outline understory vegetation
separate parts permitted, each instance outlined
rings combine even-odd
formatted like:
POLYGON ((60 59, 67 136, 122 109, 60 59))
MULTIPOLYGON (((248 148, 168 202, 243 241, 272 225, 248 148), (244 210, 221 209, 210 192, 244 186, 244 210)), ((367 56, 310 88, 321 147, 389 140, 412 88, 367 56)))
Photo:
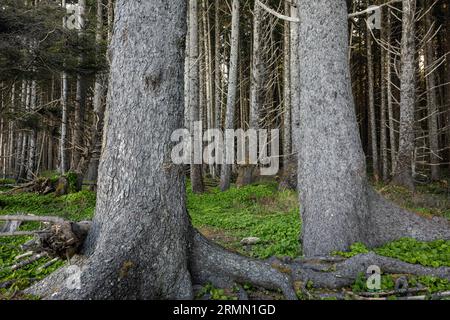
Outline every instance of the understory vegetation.
MULTIPOLYGON (((296 191, 278 191, 276 182, 265 182, 240 188, 232 188, 225 192, 220 192, 217 186, 209 187, 205 194, 193 194, 188 185, 187 192, 188 199, 187 203, 192 223, 208 238, 233 251, 260 259, 266 259, 274 256, 286 259, 294 259, 301 256, 297 239, 301 228, 296 191), (250 245, 244 241, 249 238, 254 238, 250 245)), ((56 198, 54 194, 40 195, 29 193, 21 193, 12 195, 0 194, 0 215, 13 214, 29 214, 47 216, 57 215, 72 221, 90 220, 94 212, 96 195, 93 191, 84 190, 56 198)), ((26 253, 20 246, 31 239, 30 235, 17 237, 0 237, 0 299, 16 299, 20 290, 43 278, 67 262, 59 260, 55 261, 48 257, 44 257, 22 268, 17 268, 17 264, 26 259, 17 257, 26 253)), ((433 267, 450 266, 450 241, 441 240, 425 243, 410 239, 402 239, 373 250, 378 254, 402 260, 409 263, 433 267)), ((435 184, 418 189, 414 194, 402 188, 383 185, 376 185, 377 190, 400 205, 421 214, 444 216, 450 219, 450 207, 448 203, 448 194, 444 184, 435 184)), ((421 286, 427 289, 429 294, 440 291, 450 290, 450 282, 429 276, 422 277, 412 276, 408 278, 409 286, 421 286)), ((212 299, 237 299, 238 288, 232 288, 228 291, 208 285, 201 290, 197 296, 212 299)), ((363 244, 355 243, 349 252, 334 252, 335 255, 347 258, 370 251, 363 244)), ((393 290, 397 279, 403 275, 382 275, 382 291, 393 290)), ((350 290, 354 293, 365 291, 366 278, 362 273, 350 290)), ((276 293, 262 292, 248 285, 243 285, 246 291, 260 297, 265 294, 272 298, 277 298, 276 293)), ((40 222, 25 222, 18 229, 24 231, 38 229, 40 222)), ((2 185, 7 185, 9 181, 1 181, 2 185)), ((34 297, 19 296, 21 299, 34 297)))

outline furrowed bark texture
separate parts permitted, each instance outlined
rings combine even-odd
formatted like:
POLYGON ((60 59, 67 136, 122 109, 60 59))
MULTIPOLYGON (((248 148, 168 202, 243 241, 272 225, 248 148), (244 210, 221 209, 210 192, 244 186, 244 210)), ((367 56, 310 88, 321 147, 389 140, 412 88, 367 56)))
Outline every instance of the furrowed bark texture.
MULTIPOLYGON (((426 79, 427 89, 428 119, 428 128, 430 151, 431 179, 434 181, 440 181, 440 169, 439 165, 440 161, 439 138, 439 127, 438 123, 439 113, 438 100, 436 86, 436 71, 433 71, 433 66, 435 63, 435 51, 434 38, 430 38, 427 42, 425 50, 426 51, 425 58, 425 63, 429 73, 426 79)), ((425 17, 425 21, 426 29, 430 31, 430 33, 434 33, 434 28, 432 11, 429 11, 425 17)))
POLYGON ((281 289, 290 300, 296 298, 290 279, 266 263, 243 257, 225 250, 209 242, 191 227, 185 207, 185 188, 183 167, 171 164, 171 133, 183 125, 183 54, 186 6, 183 1, 139 2, 117 2, 115 31, 112 44, 113 54, 108 98, 109 106, 105 136, 106 140, 99 170, 99 184, 96 212, 83 252, 84 257, 76 256, 72 263, 81 268, 79 290, 67 285, 69 267, 63 268, 27 291, 50 299, 185 299, 193 297, 191 277, 205 281, 213 281, 219 278, 241 282, 251 281, 258 285, 273 289, 281 289))
POLYGON ((372 34, 369 25, 367 25, 366 32, 367 59, 368 95, 368 106, 370 133, 371 148, 372 162, 372 169, 375 179, 378 180, 380 176, 379 171, 378 148, 376 121, 375 105, 374 86, 374 69, 372 43, 372 34))
MULTIPOLYGON (((239 32, 239 18, 240 6, 238 0, 233 0, 232 5, 232 22, 231 41, 230 58, 229 73, 227 97, 225 120, 225 129, 234 129, 235 112, 235 108, 237 87, 238 65, 239 32)), ((223 191, 230 189, 231 179, 231 165, 226 164, 221 167, 220 189, 223 191)), ((226 154, 230 151, 224 148, 224 160, 226 154)))
POLYGON ((399 185, 402 185, 410 189, 414 189, 414 181, 412 173, 412 166, 415 136, 414 131, 414 122, 415 118, 414 114, 415 106, 415 22, 416 0, 403 0, 402 36, 401 45, 401 62, 400 85, 400 131, 396 170, 394 177, 393 182, 399 185))
MULTIPOLYGON (((199 73, 199 62, 200 58, 199 53, 198 19, 198 0, 190 0, 189 3, 189 94, 190 121, 192 137, 193 142, 195 137, 194 128, 194 123, 201 120, 200 113, 200 92, 199 88, 200 84, 199 73)), ((195 148, 192 148, 192 159, 190 175, 193 193, 202 193, 204 190, 202 172, 202 164, 194 164, 194 156, 195 148)))
POLYGON ((299 9, 300 20, 299 41, 302 44, 299 48, 300 63, 300 104, 292 106, 298 110, 300 122, 298 145, 299 155, 298 179, 302 206, 303 232, 302 236, 303 252, 307 256, 327 254, 339 248, 347 248, 353 243, 363 240, 368 216, 366 191, 367 187, 365 162, 358 131, 351 90, 348 63, 347 9, 344 1, 318 0, 320 1, 301 1, 299 9))
POLYGON ((88 258, 81 274, 81 290, 62 290, 60 298, 95 299, 169 299, 193 297, 187 265, 187 236, 188 220, 185 209, 185 195, 183 175, 180 167, 172 166, 170 158, 170 136, 174 130, 182 127, 183 83, 183 46, 185 34, 186 6, 183 1, 137 2, 128 1, 116 3, 115 30, 112 41, 113 57, 110 79, 108 123, 106 127, 105 144, 99 171, 99 186, 96 211, 92 229, 87 240, 86 251, 88 258))
POLYGON ((365 161, 358 131, 351 90, 347 51, 348 38, 347 29, 347 9, 344 1, 319 0, 301 2, 299 10, 300 16, 300 84, 300 104, 292 106, 299 112, 300 126, 298 144, 299 155, 298 176, 302 221, 302 245, 305 256, 326 255, 333 251, 348 249, 352 243, 361 242, 373 246, 404 237, 413 237, 421 240, 446 239, 450 238, 449 222, 439 219, 431 220, 405 211, 386 201, 371 188, 367 182, 365 161))

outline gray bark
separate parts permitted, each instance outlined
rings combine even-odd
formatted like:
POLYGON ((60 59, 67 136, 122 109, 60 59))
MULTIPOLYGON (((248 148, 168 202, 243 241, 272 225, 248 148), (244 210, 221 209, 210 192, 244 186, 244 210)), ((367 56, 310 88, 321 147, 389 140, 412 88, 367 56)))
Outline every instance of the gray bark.
MULTIPOLYGON (((291 102, 290 67, 290 22, 286 21, 284 22, 283 39, 283 102, 284 108, 283 127, 284 131, 283 148, 283 155, 285 158, 291 153, 292 149, 292 139, 291 128, 292 124, 291 111, 291 102)), ((286 15, 290 15, 291 9, 290 1, 286 0, 284 2, 284 10, 286 15)))
MULTIPOLYGON (((299 53, 300 47, 299 30, 299 23, 290 23, 290 65, 291 99, 291 112, 292 122, 291 126, 292 130, 292 149, 293 153, 297 153, 300 151, 297 148, 299 145, 298 137, 300 136, 299 130, 300 122, 298 108, 296 108, 300 103, 300 92, 299 75, 300 69, 299 53)), ((299 0, 292 0, 291 3, 291 15, 294 19, 299 16, 298 8, 299 6, 299 0)))
MULTIPOLYGON (((18 163, 19 167, 17 171, 17 176, 16 180, 21 181, 26 178, 27 166, 27 160, 28 138, 28 133, 23 129, 20 135, 19 143, 20 147, 18 149, 20 150, 18 163)), ((22 80, 21 99, 21 107, 23 111, 27 111, 29 92, 28 90, 29 86, 27 80, 22 80)))
MULTIPOLYGON (((429 130, 428 130, 430 150, 431 179, 434 181, 440 181, 440 169, 439 165, 440 161, 439 142, 438 119, 438 113, 439 113, 437 92, 436 85, 436 76, 435 71, 432 70, 432 66, 435 60, 434 45, 434 39, 432 38, 427 41, 425 48, 425 64, 427 68, 428 75, 426 79, 427 93, 428 126, 429 130)), ((430 34, 434 34, 434 31, 431 10, 425 15, 425 21, 426 31, 430 31, 430 34)))
MULTIPOLYGON (((195 137, 194 130, 194 124, 201 120, 200 115, 200 92, 199 88, 200 82, 199 74, 200 70, 199 63, 199 39, 198 16, 198 0, 190 0, 189 3, 189 92, 190 123, 191 127, 192 140, 193 142, 195 137)), ((195 148, 192 148, 191 170, 190 173, 191 183, 193 192, 198 193, 202 193, 204 190, 202 172, 202 164, 194 164, 194 152, 195 148)))
POLYGON ((377 135, 376 124, 375 103, 374 90, 374 71, 372 47, 372 36, 371 31, 368 24, 367 26, 366 33, 367 64, 368 90, 368 110, 369 120, 371 148, 372 162, 372 168, 375 179, 378 180, 380 176, 379 172, 378 149, 377 135))
POLYGON ((183 43, 185 34, 186 8, 184 1, 156 2, 118 2, 115 13, 115 30, 112 41, 113 57, 109 82, 108 102, 109 106, 104 148, 99 171, 99 186, 96 213, 86 246, 85 251, 89 257, 84 265, 81 277, 82 289, 73 291, 66 290, 60 296, 84 299, 169 299, 193 297, 187 265, 187 235, 188 220, 185 207, 184 182, 182 168, 170 165, 171 132, 183 126, 183 43))
MULTIPOLYGON (((265 68, 263 58, 263 47, 261 31, 261 27, 263 16, 263 10, 255 1, 253 15, 252 53, 251 58, 250 94, 249 119, 249 129, 260 130, 261 114, 263 109, 265 89, 264 88, 264 84, 265 68)), ((239 187, 251 184, 256 177, 256 169, 255 165, 252 165, 247 162, 245 166, 244 164, 239 170, 239 174, 237 180, 237 184, 239 187)), ((248 158, 248 153, 249 147, 248 142, 244 141, 247 153, 246 158, 248 158)), ((244 123, 243 119, 240 120, 244 123)))
MULTIPOLYGON (((389 170, 388 161, 387 136, 387 101, 386 97, 387 87, 387 78, 386 65, 389 60, 387 58, 387 50, 382 47, 381 50, 381 100, 380 123, 380 144, 382 173, 382 177, 383 181, 388 181, 388 168, 389 170)), ((382 23, 381 38, 382 43, 386 43, 387 37, 387 29, 385 23, 386 20, 385 15, 386 10, 383 7, 381 10, 382 23)))
POLYGON ((402 36, 401 47, 401 63, 400 86, 400 129, 399 146, 397 158, 396 171, 394 177, 393 182, 397 184, 402 185, 410 189, 414 189, 414 181, 412 171, 413 154, 415 143, 414 125, 415 95, 415 22, 416 0, 403 0, 402 36))
POLYGON ((400 209, 382 199, 367 183, 366 166, 358 130, 353 99, 351 89, 347 47, 348 43, 347 10, 345 2, 337 2, 331 0, 303 1, 299 7, 300 19, 300 67, 301 99, 299 105, 294 105, 300 116, 299 144, 298 179, 302 221, 302 237, 303 255, 308 256, 326 255, 333 251, 348 249, 352 243, 362 242, 372 247, 403 237, 411 237, 423 240, 450 238, 449 225, 445 219, 430 220, 400 209))
MULTIPOLYGON (((228 83, 227 100, 225 120, 225 129, 234 129, 235 111, 238 72, 239 36, 239 0, 233 0, 232 5, 232 23, 231 40, 230 61, 228 79, 228 83)), ((221 171, 220 189, 223 191, 230 189, 231 179, 231 165, 223 165, 221 171)), ((228 152, 225 146, 224 151, 224 156, 228 152)))
MULTIPOLYGON (((68 77, 67 72, 63 71, 61 75, 61 107, 62 111, 61 120, 61 128, 59 149, 60 171, 61 174, 65 174, 67 170, 67 139, 68 117, 68 77)), ((65 17, 63 19, 63 27, 66 28, 67 26, 67 21, 65 17)), ((62 0, 62 7, 65 8, 66 4, 66 0, 62 0)))
POLYGON ((71 261, 81 268, 81 289, 72 289, 66 286, 68 266, 61 269, 26 291, 50 299, 184 299, 193 297, 192 281, 202 284, 209 282, 220 284, 252 282, 270 289, 281 289, 287 298, 295 300, 296 296, 289 276, 276 270, 268 263, 248 258, 229 252, 210 242, 191 227, 185 207, 185 188, 183 168, 170 163, 171 139, 172 132, 183 124, 183 45, 186 28, 185 22, 186 4, 182 0, 163 3, 150 2, 140 3, 129 1, 117 6, 115 31, 112 46, 114 51, 108 92, 109 112, 104 152, 101 159, 96 213, 81 256, 76 256, 71 261), (128 58, 130 52, 134 52, 133 59, 128 58))
MULTIPOLYGON (((38 133, 36 128, 32 128, 29 139, 29 152, 28 157, 27 180, 33 180, 35 176, 35 172, 37 167, 37 137, 38 133)), ((36 92, 37 88, 36 80, 31 80, 30 99, 30 112, 34 112, 36 108, 37 96, 36 92)))
POLYGON ((396 130, 394 114, 393 106, 392 75, 392 59, 390 50, 391 48, 392 29, 391 28, 391 10, 392 9, 388 8, 386 23, 387 42, 389 50, 387 50, 386 55, 386 81, 387 99, 387 103, 389 123, 390 154, 391 166, 391 174, 394 174, 395 170, 396 162, 397 147, 396 130))
MULTIPOLYGON (((72 157, 71 170, 78 171, 78 167, 84 151, 84 123, 86 104, 87 87, 86 78, 83 72, 78 72, 76 84, 76 95, 74 111, 74 117, 72 141, 72 157)), ((84 37, 85 22, 86 0, 79 0, 78 4, 80 11, 80 17, 79 21, 80 25, 79 37, 84 37)), ((84 58, 84 54, 79 55, 79 66, 83 65, 84 58)))
POLYGON ((215 104, 214 102, 215 110, 215 128, 219 130, 222 126, 222 120, 221 116, 222 112, 222 93, 220 59, 220 32, 219 9, 220 3, 219 5, 219 0, 215 0, 215 40, 214 65, 214 86, 215 104))
MULTIPOLYGON (((8 156, 9 154, 8 163, 8 170, 9 174, 12 174, 15 168, 15 164, 17 157, 14 153, 14 149, 15 141, 16 137, 14 133, 15 123, 12 119, 10 122, 9 120, 8 133, 9 137, 8 138, 8 156)), ((15 100, 16 94, 15 96, 16 90, 15 91, 16 86, 13 82, 11 93, 11 101, 10 112, 13 114, 15 110, 15 104, 16 104, 15 100)))
MULTIPOLYGON (((104 121, 105 107, 106 105, 104 101, 107 85, 107 76, 106 72, 100 72, 96 75, 94 87, 93 108, 94 113, 93 122, 91 125, 91 134, 87 152, 83 160, 83 164, 85 165, 89 164, 87 168, 79 167, 78 172, 84 175, 87 169, 87 180, 92 181, 96 181, 98 176, 98 168, 102 145, 101 143, 104 121)), ((97 0, 96 29, 96 41, 98 47, 103 40, 103 4, 101 0, 97 0)))

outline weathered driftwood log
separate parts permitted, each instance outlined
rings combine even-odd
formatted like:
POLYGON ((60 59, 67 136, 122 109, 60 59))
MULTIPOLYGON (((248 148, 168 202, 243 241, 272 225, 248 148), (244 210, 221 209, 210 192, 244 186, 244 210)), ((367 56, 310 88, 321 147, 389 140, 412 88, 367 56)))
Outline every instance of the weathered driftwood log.
POLYGON ((14 221, 7 219, 1 219, 0 217, 0 220, 4 220, 6 222, 2 224, 0 224, 0 234, 3 233, 12 233, 16 231, 19 227, 21 223, 21 221, 14 220, 14 221))

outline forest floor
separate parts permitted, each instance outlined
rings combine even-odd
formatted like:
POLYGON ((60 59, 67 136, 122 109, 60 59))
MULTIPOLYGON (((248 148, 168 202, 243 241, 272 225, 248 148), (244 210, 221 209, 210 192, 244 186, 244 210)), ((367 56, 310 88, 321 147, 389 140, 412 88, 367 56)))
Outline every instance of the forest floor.
MULTIPOLYGON (((232 188, 226 192, 220 192, 212 180, 208 182, 207 192, 201 195, 193 194, 188 185, 188 209, 193 223, 205 236, 229 249, 254 258, 267 259, 275 256, 284 259, 294 259, 300 256, 298 236, 300 231, 299 210, 296 191, 278 191, 276 182, 270 181, 241 188, 232 188), (257 238, 252 245, 242 244, 242 240, 250 237, 257 238)), ((57 215, 69 220, 80 221, 92 218, 95 206, 95 193, 87 190, 60 197, 27 193, 12 195, 0 194, 0 215, 11 214, 57 215)), ((27 257, 16 258, 26 252, 19 246, 32 238, 27 236, 0 238, 0 299, 15 299, 34 298, 21 295, 20 291, 49 274, 67 262, 59 260, 55 261, 47 256, 23 267, 16 268, 19 262, 27 259, 27 257)), ((375 188, 385 196, 405 208, 427 216, 443 216, 450 220, 450 190, 447 181, 417 187, 415 194, 402 188, 376 183, 375 188)), ((418 242, 410 239, 403 239, 373 250, 378 254, 395 258, 411 263, 434 267, 450 266, 450 241, 441 240, 429 243, 418 242)), ((299 298, 333 299, 340 298, 352 298, 351 292, 356 293, 364 291, 365 285, 365 275, 361 274, 361 278, 356 280, 353 287, 337 292, 312 289, 314 284, 307 284, 308 298, 299 292, 299 298)), ((409 286, 423 287, 428 294, 440 291, 450 291, 449 281, 431 277, 408 277, 409 286)), ((237 299, 237 288, 218 289, 209 285, 197 289, 197 298, 202 299, 237 299)), ((281 293, 271 292, 242 284, 250 299, 282 299, 281 293)), ((400 275, 383 275, 381 288, 383 292, 394 289, 395 281, 400 275)), ((337 252, 334 254, 349 257, 369 251, 361 244, 355 244, 350 252, 337 252)), ((37 222, 22 223, 19 230, 33 230, 40 226, 37 222)), ((2 181, 0 181, 0 191, 4 191, 8 188, 1 188, 2 181)))

